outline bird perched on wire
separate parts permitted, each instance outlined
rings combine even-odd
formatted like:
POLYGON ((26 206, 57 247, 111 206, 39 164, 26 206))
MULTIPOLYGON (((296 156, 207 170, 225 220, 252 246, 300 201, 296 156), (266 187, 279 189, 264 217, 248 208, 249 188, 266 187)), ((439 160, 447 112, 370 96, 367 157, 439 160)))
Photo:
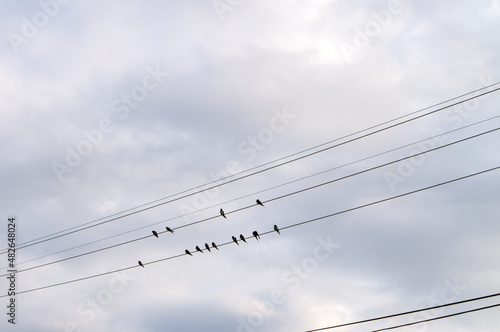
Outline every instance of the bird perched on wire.
POLYGON ((138 262, 139 266, 141 266, 143 269, 144 267, 143 263, 139 260, 138 262))
POLYGON ((205 242, 205 248, 210 252, 211 252, 210 247, 207 242, 206 244, 205 242))
POLYGON ((220 213, 224 218, 228 218, 225 216, 225 214, 222 208, 220 209, 220 213))
POLYGON ((174 232, 171 228, 167 226, 166 229, 167 231, 172 233, 173 235, 174 232))
POLYGON ((190 251, 186 249, 185 252, 187 254, 191 256, 193 256, 190 252, 190 251))
POLYGON ((240 233, 240 238, 242 241, 246 243, 245 237, 241 234, 240 233))
POLYGON ((237 237, 232 236, 232 238, 233 242, 235 242, 239 247, 239 244, 236 238, 237 237))
POLYGON ((260 239, 260 236, 257 231, 253 231, 253 233, 252 233, 254 237, 258 240, 260 239))
POLYGON ((274 229, 277 233, 281 235, 278 227, 276 226, 278 225, 274 225, 274 229))
POLYGON ((216 244, 214 243, 216 242, 212 242, 212 247, 216 249, 217 250, 219 250, 216 244))
POLYGON ((153 230, 152 232, 154 236, 158 238, 159 237, 157 232, 153 230))
POLYGON ((198 245, 197 247, 196 245, 196 250, 202 253, 203 253, 203 252, 198 245))
POLYGON ((256 203, 259 205, 264 206, 262 202, 258 199, 257 198, 256 203))

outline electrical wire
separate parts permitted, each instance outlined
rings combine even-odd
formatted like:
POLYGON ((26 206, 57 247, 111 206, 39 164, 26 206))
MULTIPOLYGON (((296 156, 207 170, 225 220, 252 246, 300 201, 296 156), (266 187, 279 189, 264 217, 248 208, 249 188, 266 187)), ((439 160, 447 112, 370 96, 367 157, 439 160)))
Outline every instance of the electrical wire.
MULTIPOLYGON (((236 175, 274 163, 274 161, 231 175, 227 177, 174 194, 155 201, 156 202, 166 199, 171 198, 165 202, 157 204, 119 216, 122 212, 110 215, 115 217, 89 226, 89 224, 99 220, 107 219, 109 217, 105 217, 83 224, 88 226, 77 228, 82 225, 70 228, 68 232, 61 234, 66 231, 60 231, 19 245, 17 250, 35 245, 88 229, 120 219, 176 201, 237 181, 271 170, 276 168, 317 154, 352 142, 421 118, 460 104, 500 90, 500 88, 496 88, 491 90, 437 109, 423 114, 374 131, 346 141, 307 154, 248 174, 202 189, 196 191, 192 193, 173 198, 178 195, 230 178, 236 175)), ((460 98, 459 96, 446 101, 405 115, 339 138, 293 154, 276 160, 279 161, 314 149, 361 133, 423 111, 441 104, 460 98)), ((482 90, 500 83, 498 82, 462 95, 463 96, 482 90)), ((8 248, 5 248, 0 254, 6 253, 8 248)), ((130 211, 136 209, 132 208, 124 211, 130 211)), ((151 204, 151 202, 142 205, 143 206, 151 204)))
POLYGON ((283 230, 299 226, 320 220, 357 210, 363 208, 382 203, 388 201, 403 197, 444 185, 458 181, 475 176, 492 171, 500 169, 500 165, 496 167, 492 168, 469 175, 447 181, 434 185, 397 195, 384 199, 352 208, 320 217, 288 226, 281 228, 283 230))
POLYGON ((491 294, 479 297, 458 301, 450 303, 433 306, 399 313, 382 316, 363 320, 326 327, 305 331, 306 332, 315 332, 334 329, 344 327, 356 325, 391 318, 413 314, 425 311, 428 311, 442 308, 462 304, 482 300, 495 297, 500 296, 500 293, 491 294))
MULTIPOLYGON (((409 159, 457 144, 475 138, 500 130, 500 126, 496 128, 471 136, 431 149, 413 154, 409 156, 400 158, 392 161, 344 176, 312 186, 305 188, 283 195, 263 201, 263 204, 281 199, 330 184, 349 178, 359 175, 384 167, 394 164, 401 161, 409 159)), ((28 268, 17 271, 17 273, 28 271, 77 258, 109 249, 128 244, 154 236, 153 234, 141 237, 110 246, 69 257, 28 268)), ((197 224, 220 217, 220 215, 217 215, 179 226, 173 229, 179 229, 197 224)), ((245 210, 252 207, 255 207, 255 203, 251 205, 246 206, 224 213, 227 215, 245 210)), ((157 232, 158 235, 168 232, 167 230, 157 232)), ((0 275, 2 277, 9 275, 9 273, 0 275)))
MULTIPOLYGON (((188 213, 143 226, 96 240, 79 245, 25 261, 17 263, 18 266, 24 264, 71 250, 79 248, 123 235, 157 225, 169 221, 184 217, 222 205, 260 194, 290 184, 335 170, 348 166, 376 157, 392 152, 436 138, 480 124, 500 117, 500 114, 474 123, 439 134, 434 135, 428 138, 417 141, 373 155, 351 162, 331 168, 290 181, 274 186, 255 192, 248 194, 204 208, 188 213)), ((6 269, 9 267, 3 267, 0 270, 6 269)), ((178 228, 172 227, 173 231, 178 228)))
MULTIPOLYGON (((450 180, 422 188, 369 203, 352 208, 319 217, 290 225, 280 228, 280 231, 289 229, 332 217, 350 212, 371 206, 399 198, 411 195, 420 192, 445 185, 483 174, 494 171, 499 170, 500 166, 497 166, 492 168, 470 174, 450 180)), ((18 295, 63 285, 76 282, 90 279, 106 275, 139 267, 138 265, 132 266, 88 276, 59 283, 18 292, 16 294, 18 295)), ((145 266, 185 256, 188 254, 181 254, 167 257, 142 264, 145 266)), ((262 236, 276 232, 273 230, 259 234, 262 236)), ((231 242, 227 242, 217 246, 220 247, 230 244, 231 242)), ((9 296, 7 295, 1 295, 0 298, 9 296)), ((250 236, 245 238, 252 238, 250 236)))
POLYGON ((414 325, 432 321, 447 318, 461 315, 473 312, 479 311, 496 307, 500 307, 500 303, 496 304, 483 307, 473 309, 446 315, 432 318, 419 321, 415 322, 408 323, 396 326, 374 330, 373 332, 385 331, 399 328, 414 325))

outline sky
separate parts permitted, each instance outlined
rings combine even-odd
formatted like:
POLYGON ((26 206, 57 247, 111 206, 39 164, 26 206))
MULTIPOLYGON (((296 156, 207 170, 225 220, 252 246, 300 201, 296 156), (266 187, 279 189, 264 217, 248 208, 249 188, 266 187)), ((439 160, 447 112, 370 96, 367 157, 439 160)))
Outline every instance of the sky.
MULTIPOLYGON (((500 1, 333 1, 194 0, 161 1, 29 0, 0 2, 0 147, 1 209, 0 246, 2 331, 108 331, 119 332, 190 331, 305 331, 498 293, 500 272, 499 169, 401 197, 406 193, 500 166, 499 130, 369 171, 365 170, 500 127, 500 92, 490 92, 500 77, 499 57, 500 1), (18 294, 15 298, 15 326, 10 321, 7 271, 8 219, 13 216, 16 220, 15 237, 18 247, 15 268, 19 271, 14 290, 21 292, 102 274, 85 280, 18 294), (195 247, 216 242, 220 250, 197 252, 195 247), (340 178, 344 179, 291 195, 297 191, 340 178), (242 233, 248 243, 230 241, 242 233), (251 236, 254 230, 262 235, 259 241, 251 236), (392 200, 356 208, 395 196, 392 200), (434 110, 418 119, 396 124, 434 110), (334 214, 313 222, 299 223, 334 214)), ((499 308, 495 308, 400 329, 404 331, 496 331, 500 323, 499 308)), ((331 331, 370 331, 498 303, 498 297, 480 301, 331 331)))

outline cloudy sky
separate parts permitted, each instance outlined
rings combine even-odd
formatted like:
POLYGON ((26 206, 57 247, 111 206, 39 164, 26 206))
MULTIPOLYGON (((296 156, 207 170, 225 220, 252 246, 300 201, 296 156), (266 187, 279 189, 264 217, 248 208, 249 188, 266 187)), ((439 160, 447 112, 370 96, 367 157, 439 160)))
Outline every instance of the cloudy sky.
MULTIPOLYGON (((405 118, 326 145, 322 145, 500 81, 500 1, 271 1, 255 0, 93 1, 1 1, 0 78, 1 219, 0 242, 2 253, 7 246, 7 217, 17 217, 17 246, 53 234, 63 235, 16 251, 18 270, 50 264, 18 274, 16 290, 21 292, 121 269, 125 271, 17 295, 15 327, 7 322, 7 297, 2 297, 2 331, 104 331, 127 332, 172 331, 305 331, 499 292, 500 251, 500 178, 497 170, 396 199, 291 228, 295 224, 500 166, 498 130, 427 154, 280 199, 275 198, 500 127, 499 91, 272 169, 263 170, 296 157, 328 147, 411 118, 405 118), (241 234, 249 238, 254 230, 263 234, 260 240, 226 244, 211 252, 195 253, 195 247, 210 243, 225 244, 241 234), (87 226, 161 203, 165 204, 70 234, 58 232, 87 226), (143 237, 131 243, 57 263, 52 262, 143 237), (256 174, 222 185, 222 178, 238 173, 233 179, 262 170, 256 174), (275 224, 282 228, 281 235, 272 231, 275 224), (227 212, 226 220, 218 214, 221 207, 227 212), (164 232, 166 226, 176 229, 174 234, 164 232), (257 198, 264 202, 264 208, 254 203, 257 198), (207 218, 205 222, 177 228, 207 218), (188 248, 194 256, 183 255, 188 248)), ((496 331, 500 323, 499 309, 492 309, 402 329, 406 331, 496 331)), ((435 317, 500 302, 495 299, 346 328, 340 331, 366 331, 435 317)), ((445 106, 499 87, 494 86, 438 106, 445 106)), ((0 294, 6 296, 9 284, 2 276, 0 294)), ((3 252, 0 267, 5 275, 8 257, 3 252)), ((412 117, 440 108, 436 105, 412 117)))

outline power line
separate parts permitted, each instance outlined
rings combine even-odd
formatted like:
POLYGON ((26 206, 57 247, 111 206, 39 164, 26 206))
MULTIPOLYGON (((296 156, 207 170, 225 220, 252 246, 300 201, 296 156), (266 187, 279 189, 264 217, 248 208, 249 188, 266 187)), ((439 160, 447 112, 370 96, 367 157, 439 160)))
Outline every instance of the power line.
POLYGON ((479 311, 496 307, 500 307, 500 303, 497 304, 473 309, 456 313, 432 318, 419 321, 415 322, 408 323, 396 326, 375 330, 372 332, 376 332, 390 330, 399 328, 418 324, 446 318, 457 316, 473 312, 479 311))
POLYGON ((447 147, 475 138, 480 137, 480 136, 500 130, 500 127, 478 134, 446 144, 442 146, 421 152, 405 157, 400 158, 396 160, 392 161, 361 171, 352 174, 333 180, 300 190, 265 201, 268 202, 275 200, 284 198, 304 191, 312 189, 341 180, 357 175, 358 175, 374 170, 408 159, 414 158, 414 157, 438 150, 447 147))
MULTIPOLYGON (((173 220, 216 207, 225 204, 262 193, 274 189, 325 173, 363 161, 410 146, 442 136, 474 126, 500 117, 500 115, 498 115, 458 128, 417 141, 370 156, 325 170, 274 186, 249 194, 220 203, 217 205, 210 206, 202 209, 178 216, 167 219, 127 231, 76 246, 39 257, 18 263, 19 265, 54 255, 74 249, 75 249, 106 240, 146 228, 150 227, 169 221, 173 220)), ((175 230, 179 228, 171 227, 175 230)), ((406 158, 411 158, 415 156, 411 156, 406 158)), ((1 269, 8 269, 5 267, 1 269)))
MULTIPOLYGON (((163 205, 189 197, 236 181, 268 171, 273 169, 314 155, 349 143, 404 124, 429 115, 488 94, 498 91, 500 87, 463 100, 406 120, 374 131, 346 141, 307 154, 245 175, 202 189, 196 191, 189 194, 185 193, 235 176, 273 163, 317 148, 367 131, 423 111, 430 108, 434 107, 495 85, 500 84, 499 82, 487 86, 448 100, 405 115, 339 138, 330 141, 276 160, 249 169, 212 182, 179 192, 140 206, 141 207, 166 199, 170 198, 170 200, 119 216, 120 213, 131 211, 137 208, 133 208, 120 212, 83 224, 88 226, 79 229, 82 225, 69 228, 68 232, 62 231, 41 237, 24 243, 19 245, 18 249, 24 248, 45 242, 91 228, 126 217, 163 205), (106 219, 112 215, 117 217, 97 223, 93 225, 89 225, 96 221, 106 219), (171 198, 181 194, 186 194, 175 198, 171 198)), ((8 252, 5 248, 0 254, 8 252)))
MULTIPOLYGON (((266 203, 281 199, 307 191, 318 188, 325 185, 330 184, 349 178, 359 175, 384 167, 394 164, 398 162, 441 149, 475 138, 500 130, 500 126, 496 128, 471 136, 431 149, 408 156, 404 157, 382 164, 360 171, 312 186, 305 188, 264 201, 266 203)), ((19 273, 32 270, 54 264, 95 253, 127 244, 128 244, 154 236, 152 235, 148 235, 106 247, 80 254, 65 258, 55 261, 24 269, 16 271, 19 273)), ((219 215, 216 215, 180 226, 172 229, 179 229, 197 224, 220 217, 219 215)), ((241 211, 256 206, 253 204, 246 206, 224 213, 227 215, 241 211)), ((167 230, 157 232, 157 234, 162 234, 168 232, 167 230)), ((0 275, 2 277, 10 274, 8 273, 0 275)))
MULTIPOLYGON (((289 229, 332 217, 350 212, 385 202, 410 195, 427 190, 466 179, 500 169, 500 165, 492 168, 474 173, 450 180, 433 185, 390 197, 380 200, 330 214, 279 228, 283 230, 289 229)), ((67 284, 90 279, 138 267, 139 266, 135 265, 119 269, 72 280, 67 281, 51 285, 39 287, 34 289, 17 292, 18 295, 67 284)), ((144 266, 185 256, 188 254, 180 254, 173 256, 167 257, 146 263, 143 263, 144 266)), ((275 232, 273 230, 259 234, 262 236, 275 232)), ((228 242, 218 245, 220 247, 233 243, 231 242, 228 242)), ((6 297, 9 295, 2 295, 0 298, 6 297)))
POLYGON ((320 217, 281 228, 283 230, 303 225, 309 223, 328 218, 356 210, 374 205, 406 196, 410 195, 444 185, 458 181, 492 171, 500 169, 500 166, 498 166, 493 168, 465 176, 451 180, 447 181, 434 185, 408 192, 377 201, 352 208, 320 217))
POLYGON ((353 322, 336 325, 307 331, 305 332, 314 332, 334 329, 344 327, 366 323, 380 320, 402 316, 408 315, 425 311, 428 311, 446 307, 477 301, 494 297, 500 296, 500 292, 492 294, 474 298, 434 306, 393 314, 367 319, 357 321, 353 322))

